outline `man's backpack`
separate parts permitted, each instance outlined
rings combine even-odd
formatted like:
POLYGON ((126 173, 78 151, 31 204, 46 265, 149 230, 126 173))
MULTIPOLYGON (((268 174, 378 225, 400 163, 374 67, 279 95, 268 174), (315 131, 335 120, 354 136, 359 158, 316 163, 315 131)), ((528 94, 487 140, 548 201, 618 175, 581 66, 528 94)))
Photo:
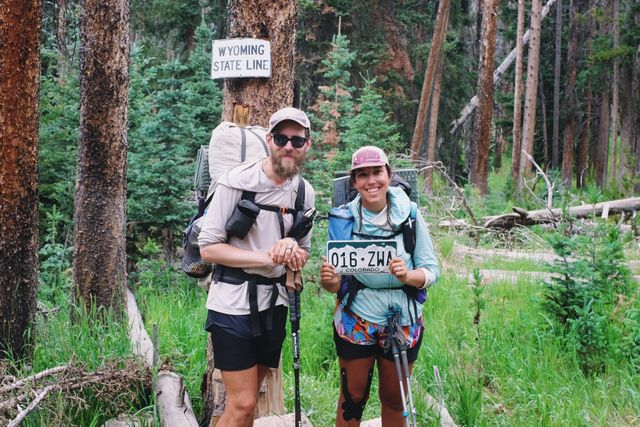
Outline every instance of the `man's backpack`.
POLYGON ((212 266, 201 259, 198 243, 198 236, 200 232, 204 214, 211 200, 220 176, 232 168, 242 163, 258 160, 267 157, 269 152, 266 142, 266 129, 258 126, 250 126, 243 128, 229 122, 221 122, 212 132, 209 147, 201 147, 198 151, 196 166, 196 172, 194 181, 198 206, 198 211, 190 220, 183 234, 183 250, 182 269, 187 275, 197 278, 207 277, 212 272, 212 266))

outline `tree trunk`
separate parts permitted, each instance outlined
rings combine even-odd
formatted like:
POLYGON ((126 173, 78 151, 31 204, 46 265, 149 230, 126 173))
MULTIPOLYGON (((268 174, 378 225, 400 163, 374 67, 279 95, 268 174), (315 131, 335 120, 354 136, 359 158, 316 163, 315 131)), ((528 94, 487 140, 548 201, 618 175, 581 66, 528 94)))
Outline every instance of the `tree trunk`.
POLYGON ((125 231, 126 174, 128 94, 129 74, 129 4, 127 0, 85 0, 82 7, 80 27, 80 134, 78 147, 76 192, 74 209, 75 239, 73 275, 73 292, 75 300, 89 310, 92 305, 112 309, 118 314, 123 314, 126 279, 125 231))
MULTIPOLYGON (((230 0, 228 9, 229 38, 238 37, 253 37, 268 40, 271 44, 271 64, 272 74, 269 79, 227 79, 224 83, 224 99, 223 120, 234 121, 234 106, 243 105, 248 112, 248 123, 258 125, 267 126, 270 115, 279 109, 293 104, 294 75, 297 8, 297 2, 293 0, 274 2, 267 0, 230 0)), ((213 427, 217 422, 224 409, 225 395, 224 388, 219 371, 213 369, 213 350, 209 339, 207 352, 208 358, 208 368, 203 383, 204 421, 213 427)), ((256 418, 266 415, 284 413, 284 402, 282 393, 281 368, 270 370, 260 392, 256 418)))
POLYGON ((430 102, 431 94, 435 72, 439 57, 442 44, 446 36, 446 31, 449 9, 449 0, 442 0, 439 5, 432 42, 424 78, 421 95, 411 147, 411 156, 414 161, 418 159, 424 135, 424 128, 428 107, 430 102))
MULTIPOLYGON (((454 134, 458 127, 466 121, 477 106, 477 96, 474 95, 469 101, 467 105, 462 109, 459 115, 459 118, 450 123, 451 129, 448 131, 452 134, 454 134)), ((516 58, 517 52, 517 48, 514 48, 496 69, 493 76, 494 86, 501 80, 502 76, 509 68, 516 58)), ((556 0, 548 0, 541 13, 541 20, 546 16, 556 0)), ((531 31, 527 30, 522 39, 524 44, 528 43, 531 35, 531 31)))
POLYGON ((560 91, 561 69, 562 27, 562 0, 557 0, 556 7, 555 38, 555 56, 554 75, 553 98, 553 118, 552 141, 552 158, 551 165, 553 169, 558 168, 559 164, 559 132, 560 110, 560 91))
POLYGON ((576 83, 577 75, 576 60, 577 38, 576 15, 574 7, 573 0, 571 0, 569 6, 569 36, 567 54, 567 78, 565 88, 565 93, 566 99, 564 108, 566 117, 565 122, 563 150, 562 165, 562 181, 564 186, 569 189, 571 185, 575 131, 576 115, 576 83))
POLYGON ((245 105, 250 107, 248 121, 252 124, 267 127, 270 115, 279 109, 293 104, 293 98, 295 51, 295 34, 297 11, 297 4, 290 0, 275 2, 264 0, 230 0, 228 7, 228 23, 229 27, 228 38, 243 37, 269 40, 271 44, 271 62, 272 76, 267 79, 224 79, 224 99, 223 116, 224 120, 232 120, 234 105, 245 105))
MULTIPOLYGON (((427 162, 436 162, 437 129, 437 123, 439 114, 439 110, 442 78, 445 66, 444 61, 444 55, 441 54, 436 73, 434 84, 433 93, 431 98, 430 117, 427 151, 427 162)), ((430 168, 425 171, 424 186, 426 192, 430 195, 432 194, 433 175, 433 169, 430 168)))
POLYGON ((37 190, 38 172, 37 162, 38 158, 39 87, 40 73, 39 47, 41 2, 37 0, 6 0, 0 4, 0 45, 2 49, 0 56, 0 138, 0 257, 0 352, 0 360, 11 354, 15 360, 29 354, 32 334, 28 334, 36 310, 36 294, 38 279, 38 194, 37 190))
POLYGON ((67 24, 66 20, 67 4, 67 0, 58 0, 57 22, 56 29, 56 39, 58 51, 58 77, 66 75, 68 66, 69 54, 67 47, 67 24))
POLYGON ((610 104, 609 100, 610 96, 610 92, 609 88, 603 88, 601 95, 598 117, 598 131, 595 150, 595 156, 594 161, 596 173, 596 181, 599 187, 604 190, 607 184, 607 174, 608 154, 610 131, 610 104))
MULTIPOLYGON (((541 0, 532 0, 531 19, 531 40, 529 44, 527 80, 526 88, 524 114, 522 145, 522 149, 533 157, 534 135, 535 134, 537 89, 540 47, 541 25, 541 0)), ((526 156, 521 156, 520 171, 520 180, 517 185, 521 190, 523 183, 523 179, 530 176, 532 164, 526 156)))
POLYGON ((543 79, 542 74, 539 68, 538 79, 538 89, 540 101, 540 105, 542 124, 541 128, 542 132, 542 137, 543 159, 542 169, 547 170, 550 163, 549 160, 548 146, 549 146, 548 140, 547 123, 546 100, 544 94, 543 79))
MULTIPOLYGON (((631 67, 631 72, 632 76, 631 81, 631 87, 632 89, 631 98, 633 105, 629 113, 631 116, 630 125, 630 131, 629 146, 636 159, 635 165, 631 165, 634 171, 633 176, 637 178, 640 176, 640 51, 636 50, 631 67)), ((636 179, 633 190, 636 194, 640 192, 640 180, 636 179)))
POLYGON ((524 44, 523 40, 525 12, 525 0, 518 0, 518 7, 517 29, 516 42, 516 62, 515 73, 514 96, 513 131, 512 170, 511 172, 513 184, 518 183, 520 178, 521 144, 522 120, 522 107, 521 98, 523 90, 522 67, 523 69, 523 50, 524 44))
POLYGON ((591 136, 592 107, 593 99, 590 82, 587 82, 584 99, 584 117, 582 121, 582 127, 580 141, 577 152, 576 163, 576 188, 583 188, 585 184, 585 178, 587 170, 589 148, 591 136))
POLYGON ((481 50, 477 83, 478 107, 474 132, 474 139, 477 145, 476 153, 472 167, 474 171, 471 175, 470 180, 479 191, 481 196, 485 196, 488 192, 488 165, 490 149, 490 134, 492 121, 493 103, 493 69, 496 38, 496 30, 498 7, 499 0, 485 0, 483 14, 481 50))
MULTIPOLYGON (((612 164, 610 180, 613 188, 617 188, 618 192, 622 192, 622 180, 617 180, 619 171, 617 159, 618 155, 618 125, 619 91, 619 58, 615 57, 613 63, 613 79, 611 83, 612 96, 611 117, 612 164)), ((619 49, 620 42, 619 19, 619 0, 612 0, 614 43, 614 49, 619 49)))
POLYGON ((637 125, 633 122, 638 120, 639 118, 635 116, 634 108, 638 108, 633 104, 638 102, 634 101, 633 90, 633 72, 632 68, 633 62, 630 64, 622 67, 621 71, 620 88, 620 119, 621 123, 620 136, 620 164, 617 179, 622 184, 627 177, 629 169, 634 168, 629 163, 629 156, 633 160, 634 146, 632 142, 637 125))

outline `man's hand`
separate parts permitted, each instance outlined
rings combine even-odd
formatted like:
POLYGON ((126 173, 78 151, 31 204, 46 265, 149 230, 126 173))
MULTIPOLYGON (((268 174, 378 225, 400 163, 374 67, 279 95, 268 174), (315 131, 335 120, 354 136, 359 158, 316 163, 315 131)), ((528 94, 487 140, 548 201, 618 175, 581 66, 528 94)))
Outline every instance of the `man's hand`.
POLYGON ((308 252, 302 248, 298 247, 297 251, 293 255, 287 263, 288 268, 293 271, 301 271, 304 266, 308 260, 309 256, 308 252))
POLYGON ((279 240, 271 247, 267 253, 271 258, 274 264, 281 265, 289 263, 294 256, 298 253, 300 249, 298 244, 296 240, 288 237, 283 239, 279 240))

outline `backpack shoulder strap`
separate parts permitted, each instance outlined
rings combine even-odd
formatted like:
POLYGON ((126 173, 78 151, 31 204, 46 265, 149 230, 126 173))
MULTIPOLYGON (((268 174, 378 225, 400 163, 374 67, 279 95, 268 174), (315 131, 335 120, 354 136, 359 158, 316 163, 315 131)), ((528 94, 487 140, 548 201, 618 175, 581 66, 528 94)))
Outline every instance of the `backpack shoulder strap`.
POLYGON ((294 205, 294 209, 299 212, 304 210, 305 199, 306 195, 305 193, 306 181, 302 176, 299 176, 299 181, 296 198, 294 205))
POLYGON ((241 199, 246 200, 251 200, 249 201, 255 202, 255 200, 256 192, 248 191, 243 191, 242 194, 241 199))
POLYGON ((248 128, 245 130, 253 134, 260 142, 261 143, 267 157, 269 156, 269 151, 267 146, 264 140, 261 135, 260 135, 253 130, 249 128, 248 128))

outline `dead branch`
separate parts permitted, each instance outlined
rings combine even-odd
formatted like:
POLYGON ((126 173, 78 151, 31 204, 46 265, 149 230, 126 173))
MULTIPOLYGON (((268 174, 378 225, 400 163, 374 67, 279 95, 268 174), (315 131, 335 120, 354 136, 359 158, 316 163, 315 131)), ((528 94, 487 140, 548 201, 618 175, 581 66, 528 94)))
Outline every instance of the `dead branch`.
POLYGON ((108 362, 105 366, 92 372, 85 371, 83 367, 67 365, 63 367, 53 368, 17 382, 10 384, 12 397, 5 393, 6 399, 0 402, 0 415, 5 417, 8 413, 16 410, 17 405, 28 400, 35 395, 35 399, 29 405, 31 411, 43 402, 41 401, 53 392, 60 392, 67 393, 69 399, 75 399, 84 402, 80 395, 74 395, 75 392, 91 391, 97 398, 123 408, 128 407, 140 388, 150 389, 151 383, 151 372, 131 359, 108 362), (37 375, 40 382, 46 379, 47 383, 33 388, 34 379, 37 375))
POLYGON ((444 165, 440 161, 434 162, 428 161, 423 163, 425 166, 420 169, 419 172, 422 172, 428 169, 433 169, 439 172, 439 174, 443 177, 450 187, 454 190, 458 197, 461 201, 474 226, 478 226, 478 223, 474 215, 467 202, 464 192, 447 173, 444 165))
POLYGON ((56 375, 60 373, 64 372, 70 369, 70 365, 63 365, 53 368, 47 369, 36 374, 19 380, 15 382, 2 387, 0 387, 0 394, 19 388, 28 383, 37 381, 48 376, 52 375, 56 375))
MULTIPOLYGON (((552 201, 553 197, 553 192, 554 184, 552 184, 548 177, 530 154, 523 149, 522 152, 529 160, 533 164, 537 171, 537 175, 542 176, 547 186, 547 190, 548 196, 546 205, 549 210, 553 207, 552 201)), ((535 197, 535 193, 531 192, 533 193, 535 197)))
POLYGON ((7 427, 17 427, 24 419, 29 413, 33 411, 49 392, 54 389, 57 385, 50 385, 37 395, 35 399, 23 410, 9 423, 7 427))

